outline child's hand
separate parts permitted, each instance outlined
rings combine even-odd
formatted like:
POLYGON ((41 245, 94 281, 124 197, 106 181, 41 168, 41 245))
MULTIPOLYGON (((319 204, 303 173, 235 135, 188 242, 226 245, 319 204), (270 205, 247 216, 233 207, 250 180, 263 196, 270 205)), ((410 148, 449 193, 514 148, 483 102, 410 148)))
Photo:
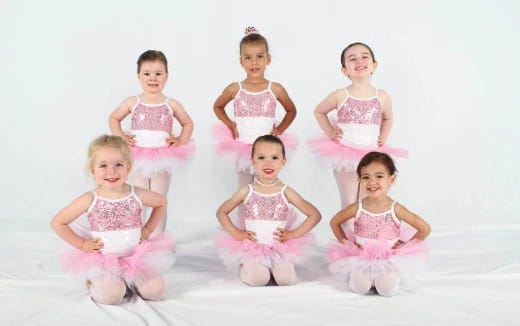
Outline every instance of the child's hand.
POLYGON ((400 240, 398 240, 392 247, 392 249, 397 249, 401 247, 406 243, 400 240))
POLYGON ((87 252, 95 252, 100 253, 100 249, 103 248, 104 245, 100 238, 94 238, 92 239, 84 240, 82 245, 81 250, 87 252))
POLYGON ((123 134, 122 137, 128 145, 133 146, 136 144, 135 135, 127 134, 123 134))
POLYGON ((247 239, 254 242, 257 242, 256 235, 256 233, 252 231, 244 230, 239 230, 233 234, 231 235, 236 239, 241 241, 247 239))
POLYGON ((288 242, 287 241, 295 238, 294 233, 291 231, 286 229, 278 228, 276 229, 279 231, 274 232, 273 235, 277 236, 278 241, 279 241, 282 243, 288 242))
POLYGON ((380 147, 384 145, 385 141, 380 135, 377 140, 377 145, 380 147))
POLYGON ((141 230, 141 235, 139 243, 140 244, 144 241, 148 239, 152 232, 153 231, 151 231, 144 227, 142 227, 141 230))
POLYGON ((334 132, 331 136, 330 134, 329 136, 332 140, 336 142, 340 142, 343 136, 343 130, 340 128, 336 128, 335 127, 334 132))
POLYGON ((278 136, 282 133, 277 129, 277 127, 273 125, 273 128, 270 134, 273 136, 278 136))
POLYGON ((175 147, 180 145, 179 138, 180 137, 176 137, 172 134, 170 134, 170 135, 167 139, 166 137, 166 142, 170 145, 168 146, 173 146, 175 147))
POLYGON ((231 125, 227 125, 228 129, 231 131, 233 139, 237 139, 239 136, 238 130, 236 126, 236 122, 232 121, 231 125))

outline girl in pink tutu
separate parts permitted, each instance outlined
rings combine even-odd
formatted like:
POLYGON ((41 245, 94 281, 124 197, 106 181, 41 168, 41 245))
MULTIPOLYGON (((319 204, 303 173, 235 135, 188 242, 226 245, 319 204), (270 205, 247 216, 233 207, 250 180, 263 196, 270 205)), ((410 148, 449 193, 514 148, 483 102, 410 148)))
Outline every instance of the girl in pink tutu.
POLYGON ((330 263, 329 267, 330 271, 344 281, 352 291, 361 294, 367 294, 372 287, 382 296, 393 296, 400 287, 412 287, 418 274, 425 266, 428 250, 423 241, 430 233, 430 225, 422 219, 388 196, 387 191, 395 181, 396 175, 396 168, 390 156, 384 153, 376 152, 370 152, 362 158, 357 168, 361 189, 367 194, 365 198, 356 203, 350 205, 335 215, 330 222, 332 230, 337 239, 327 247, 327 256, 330 263), (415 228, 416 234, 406 234, 400 226, 403 221, 415 228), (348 220, 354 220, 354 231, 343 229, 341 225, 348 220))
POLYGON ((126 180, 132 165, 132 155, 128 146, 123 139, 117 136, 103 135, 94 140, 89 147, 89 161, 88 168, 97 184, 95 189, 80 196, 56 215, 51 222, 52 229, 63 239, 72 246, 61 258, 66 271, 85 277, 92 297, 97 303, 114 305, 120 303, 129 287, 135 290, 144 300, 161 300, 165 291, 165 284, 161 272, 170 268, 173 262, 174 239, 164 232, 149 238, 160 223, 165 213, 167 202, 164 196, 146 189, 127 185, 126 180), (68 225, 86 212, 89 224, 90 236, 82 239, 68 225), (141 221, 141 211, 143 206, 153 207, 152 214, 144 226, 141 221))
POLYGON ((297 144, 296 137, 284 133, 296 116, 296 108, 284 87, 279 83, 268 81, 264 76, 265 71, 271 60, 267 40, 253 27, 248 27, 240 43, 240 63, 246 73, 246 77, 243 81, 231 83, 216 100, 214 106, 214 111, 217 117, 222 123, 214 128, 214 136, 218 139, 217 152, 224 155, 228 154, 233 158, 238 176, 239 187, 253 182, 254 171, 250 163, 251 147, 253 142, 257 137, 267 134, 279 136, 288 150, 294 149, 297 144), (278 125, 275 121, 275 111, 277 100, 286 112, 284 117, 278 125), (225 110, 226 105, 234 99, 233 119, 229 118, 225 110))
POLYGON ((386 143, 391 130, 393 120, 391 99, 385 91, 373 87, 370 82, 371 76, 377 67, 373 52, 365 43, 352 43, 341 52, 341 72, 350 79, 351 83, 348 87, 337 90, 326 97, 314 110, 317 121, 325 133, 325 137, 309 140, 309 145, 320 158, 332 165, 341 198, 341 207, 344 208, 356 201, 358 194, 358 179, 355 170, 360 158, 369 152, 375 150, 399 157, 407 157, 407 151, 401 149, 388 147, 386 143), (337 115, 336 120, 331 123, 327 114, 335 109, 337 115))
MULTIPOLYGON (((114 110, 109 119, 110 128, 113 134, 120 136, 130 145, 134 162, 130 179, 134 185, 157 192, 166 196, 171 182, 172 171, 177 163, 187 160, 194 151, 194 143, 190 139, 193 129, 192 120, 181 104, 173 98, 169 98, 162 93, 168 78, 168 66, 166 57, 161 51, 149 50, 141 54, 137 62, 137 76, 141 84, 143 91, 140 95, 127 98, 114 110), (131 129, 129 133, 122 132, 121 122, 127 115, 131 115, 131 129), (180 125, 180 132, 173 134, 173 125, 175 119, 180 125)), ((166 215, 157 229, 157 233, 165 230, 166 215)), ((142 220, 146 220, 145 211, 142 220)))
POLYGON ((285 149, 283 143, 278 137, 270 135, 260 136, 253 144, 251 162, 257 172, 253 183, 240 187, 238 191, 218 208, 217 215, 218 220, 227 233, 217 236, 216 241, 217 252, 225 265, 231 270, 239 269, 240 280, 251 286, 263 286, 269 282, 271 274, 278 285, 293 285, 297 280, 294 264, 302 261, 306 253, 306 248, 312 239, 308 232, 321 220, 321 215, 315 207, 304 199, 294 190, 281 182, 277 175, 285 163, 285 149), (229 213, 242 203, 244 207, 240 225, 236 226, 231 221, 229 213), (307 217, 299 226, 293 225, 296 215, 294 211, 289 205, 293 205, 307 217))

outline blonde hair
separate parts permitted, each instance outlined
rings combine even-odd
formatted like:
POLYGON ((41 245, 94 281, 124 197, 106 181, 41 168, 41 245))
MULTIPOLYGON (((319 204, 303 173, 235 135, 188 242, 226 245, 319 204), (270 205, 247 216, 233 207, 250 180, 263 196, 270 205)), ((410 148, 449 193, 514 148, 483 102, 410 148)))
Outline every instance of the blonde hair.
POLYGON ((106 134, 98 137, 91 142, 88 148, 88 159, 87 170, 91 171, 94 161, 96 152, 102 148, 114 148, 119 149, 126 163, 131 167, 132 163, 132 154, 130 149, 127 143, 121 137, 113 135, 106 135, 106 134))

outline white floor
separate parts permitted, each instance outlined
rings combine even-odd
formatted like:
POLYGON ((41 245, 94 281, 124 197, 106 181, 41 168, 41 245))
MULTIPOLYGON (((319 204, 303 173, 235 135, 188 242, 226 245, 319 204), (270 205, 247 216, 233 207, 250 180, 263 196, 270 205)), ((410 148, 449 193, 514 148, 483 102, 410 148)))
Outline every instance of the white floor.
POLYGON ((0 269, 0 325, 272 325, 439 325, 520 325, 520 225, 494 225, 453 228, 435 227, 429 242, 432 251, 431 265, 422 279, 420 288, 415 293, 402 293, 390 298, 373 295, 362 296, 351 293, 329 276, 323 254, 329 234, 319 234, 309 263, 298 270, 300 279, 298 284, 292 287, 271 286, 252 288, 242 284, 236 276, 228 273, 217 259, 212 244, 213 229, 189 233, 179 239, 176 266, 166 277, 169 285, 166 300, 159 302, 147 302, 135 298, 118 306, 101 306, 92 301, 84 284, 76 281, 61 272, 56 256, 63 243, 46 227, 33 227, 33 231, 18 232, 24 226, 14 220, 0 231, 0 254, 2 258, 0 269))

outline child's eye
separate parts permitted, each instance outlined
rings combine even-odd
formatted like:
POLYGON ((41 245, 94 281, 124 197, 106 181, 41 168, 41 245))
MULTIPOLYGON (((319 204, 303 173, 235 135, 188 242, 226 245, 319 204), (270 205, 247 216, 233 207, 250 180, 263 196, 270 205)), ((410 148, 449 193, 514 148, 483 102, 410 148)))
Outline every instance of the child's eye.
POLYGON ((279 156, 273 156, 272 159, 274 160, 278 160, 279 158, 279 156))
POLYGON ((118 163, 117 162, 116 167, 124 167, 124 164, 122 163, 118 163))
POLYGON ((105 164, 101 164, 97 167, 101 168, 105 168, 108 166, 105 164))
POLYGON ((361 179, 366 180, 370 179, 369 178, 368 176, 362 176, 361 179))
POLYGON ((262 156, 259 156, 257 158, 260 160, 262 160, 266 157, 262 156))
POLYGON ((245 56, 244 59, 245 60, 250 60, 250 57, 249 56, 245 56))
POLYGON ((156 73, 156 76, 161 76, 163 74, 161 73, 156 73))

